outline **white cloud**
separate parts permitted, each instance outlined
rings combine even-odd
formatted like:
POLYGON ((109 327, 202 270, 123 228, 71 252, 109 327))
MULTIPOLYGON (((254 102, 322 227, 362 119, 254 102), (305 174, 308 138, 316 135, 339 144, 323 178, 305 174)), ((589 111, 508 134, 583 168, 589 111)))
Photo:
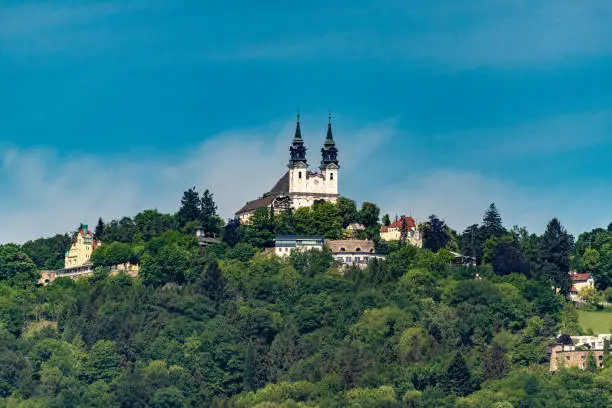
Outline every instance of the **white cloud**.
MULTIPOLYGON (((170 156, 144 157, 136 155, 106 158, 92 156, 60 157, 51 150, 6 150, 0 154, 0 177, 5 186, 0 197, 0 243, 11 241, 17 242, 69 231, 85 219, 92 224, 101 216, 107 220, 124 216, 132 216, 145 209, 156 208, 163 212, 177 212, 183 190, 195 185, 200 192, 207 187, 214 193, 221 217, 229 217, 247 201, 258 197, 270 189, 283 174, 288 158, 288 147, 293 134, 293 124, 274 125, 258 130, 233 131, 217 135, 192 150, 170 156)), ((338 135, 348 135, 336 137, 341 153, 341 159, 347 162, 346 171, 350 171, 382 143, 394 134, 393 121, 366 128, 345 129, 336 125, 338 135)), ((318 150, 325 138, 325 127, 313 131, 307 126, 302 130, 310 153, 309 159, 311 166, 317 167, 319 155, 318 150)))

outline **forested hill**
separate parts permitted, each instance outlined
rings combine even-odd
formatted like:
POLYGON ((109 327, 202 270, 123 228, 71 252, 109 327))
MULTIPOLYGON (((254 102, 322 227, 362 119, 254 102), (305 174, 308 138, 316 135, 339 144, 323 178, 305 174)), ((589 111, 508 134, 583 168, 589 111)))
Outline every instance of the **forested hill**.
MULTIPOLYGON (((579 237, 576 245, 557 220, 552 220, 541 237, 518 228, 506 230, 494 205, 486 211, 483 222, 458 235, 434 215, 422 227, 426 249, 378 241, 379 209, 367 202, 359 209, 347 199, 277 215, 258 210, 249 226, 233 220, 226 224, 217 217, 212 193, 185 192, 179 211, 172 215, 150 210, 129 218, 98 224, 95 232, 106 244, 94 252, 95 276, 76 281, 61 277, 49 286, 36 286, 39 269, 56 267, 72 233, 19 245, 0 245, 0 407, 262 407, 612 407, 612 361, 606 357, 604 369, 589 364, 589 370, 562 369, 553 375, 549 373, 547 348, 559 333, 579 334, 576 309, 567 300, 569 262, 605 275, 604 244, 585 246, 579 237), (296 253, 282 260, 263 252, 276 233, 310 233, 340 238, 343 227, 355 221, 365 224, 364 237, 376 240, 377 250, 389 254, 386 261, 372 263, 366 270, 338 270, 327 250, 296 253), (122 275, 109 276, 108 264, 138 260, 142 268, 138 279, 122 275), (193 234, 198 224, 224 241, 201 251, 193 234), (477 257, 478 267, 452 266, 449 249, 477 257), (598 251, 597 263, 591 250, 598 251)), ((608 229, 590 233, 601 242, 608 229)))

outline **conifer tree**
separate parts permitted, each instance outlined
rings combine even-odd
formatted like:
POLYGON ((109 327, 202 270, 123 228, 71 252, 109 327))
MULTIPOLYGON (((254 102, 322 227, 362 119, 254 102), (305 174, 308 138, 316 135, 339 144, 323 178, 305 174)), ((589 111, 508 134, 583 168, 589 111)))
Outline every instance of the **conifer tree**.
POLYGON ((199 216, 201 224, 205 231, 210 234, 215 234, 219 232, 216 222, 217 222, 217 206, 214 200, 213 194, 207 188, 203 193, 200 202, 200 212, 199 216))
POLYGON ((95 237, 99 240, 102 240, 103 238, 104 233, 105 225, 102 219, 103 218, 99 218, 96 226, 94 232, 95 237))
POLYGON ((401 227, 400 232, 400 245, 402 246, 406 244, 407 240, 408 231, 406 217, 405 219, 405 215, 402 219, 401 227))
POLYGON ((502 219, 494 203, 491 203, 489 207, 486 211, 483 218, 482 225, 484 240, 485 240, 491 237, 503 235, 505 231, 502 224, 502 219))
POLYGON ((457 352, 454 357, 445 374, 444 381, 448 390, 459 396, 465 396, 471 393, 473 389, 473 386, 471 374, 465 360, 460 352, 457 352))
POLYGON ((391 222, 389 214, 385 214, 382 219, 382 223, 384 226, 388 226, 392 223, 391 222))
POLYGON ((559 289, 560 293, 564 295, 568 295, 571 284, 571 280, 569 275, 570 265, 571 238, 558 219, 554 218, 547 226, 546 230, 541 239, 539 266, 543 277, 549 279, 554 286, 559 289))
POLYGON ((218 303, 224 299, 226 290, 227 282, 220 269, 216 260, 209 264, 205 272, 201 285, 204 291, 209 298, 216 303, 218 303))
POLYGON ((195 187, 191 188, 184 192, 183 197, 181 201, 181 206, 178 215, 179 223, 181 227, 188 223, 188 222, 195 221, 200 219, 200 200, 199 195, 195 189, 195 187))
POLYGON ((252 339, 247 346, 246 355, 244 362, 243 381, 243 386, 244 390, 249 391, 253 391, 256 387, 256 376, 255 372, 256 358, 255 346, 253 344, 252 339))

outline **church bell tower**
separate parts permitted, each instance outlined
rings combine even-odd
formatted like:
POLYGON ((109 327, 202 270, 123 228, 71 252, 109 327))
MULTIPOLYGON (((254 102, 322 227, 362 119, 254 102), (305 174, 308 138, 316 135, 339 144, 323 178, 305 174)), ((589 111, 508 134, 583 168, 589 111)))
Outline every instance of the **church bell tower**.
POLYGON ((320 166, 320 171, 325 171, 330 164, 335 164, 335 166, 339 167, 338 160, 338 150, 333 139, 331 117, 331 113, 328 117, 328 124, 327 133, 323 148, 321 150, 322 158, 320 166))
POLYGON ((296 167, 300 163, 307 167, 306 152, 306 148, 301 134, 300 121, 300 115, 298 110, 297 118, 295 134, 293 140, 292 144, 290 147, 290 158, 288 166, 291 169, 296 167))

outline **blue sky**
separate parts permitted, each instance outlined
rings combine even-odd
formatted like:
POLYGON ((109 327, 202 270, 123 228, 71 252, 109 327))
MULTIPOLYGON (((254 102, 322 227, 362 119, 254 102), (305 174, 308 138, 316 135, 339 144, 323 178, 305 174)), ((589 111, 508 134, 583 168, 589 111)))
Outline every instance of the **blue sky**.
POLYGON ((296 108, 302 110, 304 135, 314 164, 324 137, 328 108, 334 113, 334 129, 341 156, 341 193, 358 201, 373 200, 391 214, 411 213, 420 220, 435 212, 457 230, 479 221, 489 202, 496 201, 508 226, 519 224, 539 233, 554 215, 573 233, 612 222, 607 206, 612 196, 612 24, 612 3, 607 0, 485 0, 477 2, 439 1, 264 2, 242 1, 223 2, 154 0, 116 1, 4 1, 0 2, 0 242, 20 241, 71 229, 78 221, 132 215, 146 207, 175 212, 182 191, 193 185, 214 190, 222 215, 228 217, 242 204, 269 189, 284 171, 296 108))

